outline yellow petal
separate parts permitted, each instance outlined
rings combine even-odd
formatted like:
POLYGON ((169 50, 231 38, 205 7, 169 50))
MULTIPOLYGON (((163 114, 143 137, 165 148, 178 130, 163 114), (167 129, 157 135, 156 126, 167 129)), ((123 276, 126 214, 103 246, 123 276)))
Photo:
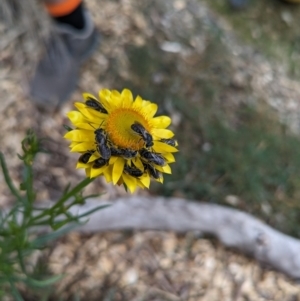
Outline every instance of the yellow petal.
POLYGON ((104 89, 99 92, 99 97, 101 102, 104 107, 108 112, 108 113, 112 111, 111 110, 115 108, 115 106, 110 100, 111 91, 107 89, 104 89))
POLYGON ((147 117, 150 118, 152 118, 156 113, 158 108, 157 104, 151 103, 149 104, 148 105, 143 107, 143 112, 145 112, 147 117))
POLYGON ((101 101, 104 100, 109 100, 111 93, 111 91, 107 89, 103 89, 99 91, 99 96, 101 101))
POLYGON ((71 148, 70 152, 86 152, 90 150, 94 150, 95 148, 95 143, 93 142, 83 142, 79 144, 78 144, 71 148))
POLYGON ((169 153, 164 153, 163 156, 166 160, 168 163, 172 163, 175 162, 175 158, 173 154, 169 153))
POLYGON ((135 190, 137 185, 137 179, 124 173, 123 172, 122 178, 124 181, 127 187, 132 194, 135 190))
POLYGON ((91 178, 90 175, 91 171, 91 167, 85 169, 86 175, 86 177, 91 178))
POLYGON ((171 123, 171 118, 167 116, 160 116, 153 118, 151 121, 152 126, 156 128, 167 128, 171 123))
POLYGON ((158 141, 154 141, 153 150, 154 148, 155 152, 161 153, 170 152, 178 152, 178 150, 174 147, 162 142, 158 141))
POLYGON ((145 174, 139 178, 139 181, 147 188, 149 188, 150 184, 150 178, 148 174, 145 174))
POLYGON ((74 105, 90 123, 94 123, 99 125, 100 126, 107 118, 107 114, 102 113, 90 108, 86 107, 87 106, 83 103, 76 102, 74 105))
POLYGON ((94 152, 91 156, 88 162, 92 162, 98 159, 99 157, 100 159, 100 156, 98 152, 94 152))
POLYGON ((121 96, 120 92, 116 90, 112 90, 111 93, 110 97, 112 98, 113 97, 121 98, 121 96))
POLYGON ((122 158, 117 158, 117 159, 113 166, 113 170, 112 177, 114 186, 119 180, 123 172, 124 168, 125 160, 122 158))
POLYGON ((123 106, 123 101, 121 95, 118 91, 114 90, 113 90, 110 97, 110 101, 114 106, 115 108, 119 108, 123 106))
POLYGON ((80 102, 75 102, 74 105, 80 112, 81 109, 85 109, 86 107, 86 105, 84 103, 80 102))
POLYGON ((81 142, 73 141, 72 141, 69 146, 71 148, 80 143, 81 142))
POLYGON ((123 101, 123 107, 129 107, 131 106, 133 101, 133 97, 131 91, 127 89, 124 89, 121 94, 123 101))
POLYGON ((156 181, 161 183, 162 185, 164 180, 164 179, 165 178, 161 177, 157 179, 155 179, 156 181))
POLYGON ((84 129, 94 131, 99 127, 99 124, 92 123, 88 122, 84 122, 76 123, 78 122, 74 123, 73 121, 74 126, 76 126, 76 128, 80 129, 84 129))
POLYGON ((167 164, 164 166, 153 165, 156 167, 154 168, 160 171, 168 174, 172 174, 171 167, 167 164))
POLYGON ((95 168, 91 168, 90 177, 93 178, 94 178, 102 174, 108 167, 108 165, 104 165, 103 167, 94 169, 95 168))
POLYGON ((107 183, 113 182, 112 181, 112 177, 113 165, 109 165, 109 167, 103 172, 105 173, 103 173, 107 183))
POLYGON ((152 129, 151 134, 156 136, 160 138, 168 139, 173 137, 174 135, 174 134, 171 130, 165 129, 152 129))
POLYGON ((140 189, 144 189, 147 188, 143 185, 144 184, 138 181, 137 182, 137 187, 142 188, 140 189))
POLYGON ((96 97, 93 95, 89 93, 84 93, 82 94, 84 99, 84 100, 93 99, 97 101, 98 101, 96 97))
POLYGON ((76 123, 86 122, 86 120, 82 114, 78 111, 71 111, 67 113, 67 116, 73 124, 76 123))
POLYGON ((86 164, 79 162, 77 162, 76 169, 85 168, 89 168, 90 166, 90 164, 86 164))
POLYGON ((142 100, 142 106, 144 107, 150 104, 151 104, 151 102, 147 100, 142 100))
POLYGON ((110 156, 109 163, 110 165, 115 163, 118 158, 119 157, 113 156, 111 158, 110 156))
POLYGON ((134 109, 135 108, 139 108, 139 110, 142 106, 142 103, 143 101, 141 97, 139 96, 137 96, 133 104, 134 109))
POLYGON ((93 131, 83 130, 79 129, 81 130, 73 130, 68 132, 64 135, 64 139, 65 138, 69 140, 80 142, 87 141, 93 141, 95 140, 95 136, 93 131))
POLYGON ((135 166, 139 169, 143 171, 144 171, 144 167, 142 163, 142 162, 139 157, 137 157, 132 160, 132 161, 135 166))

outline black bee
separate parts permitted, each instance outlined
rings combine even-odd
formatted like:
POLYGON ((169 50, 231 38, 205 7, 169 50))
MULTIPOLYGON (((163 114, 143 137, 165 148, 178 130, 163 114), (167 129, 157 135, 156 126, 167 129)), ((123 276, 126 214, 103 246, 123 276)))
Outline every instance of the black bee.
POLYGON ((177 140, 173 139, 161 139, 160 141, 171 146, 176 147, 178 144, 177 140))
POLYGON ((100 102, 95 99, 89 97, 85 102, 86 105, 91 108, 95 109, 95 110, 100 112, 103 113, 107 114, 108 113, 107 111, 100 102))
POLYGON ((94 151, 89 151, 83 154, 79 157, 78 161, 85 164, 88 163, 89 160, 94 151))
POLYGON ((144 141, 145 142, 145 146, 148 148, 152 146, 153 146, 153 139, 151 135, 146 130, 139 122, 135 121, 134 124, 131 125, 131 129, 138 134, 139 134, 144 141))
POLYGON ((124 157, 126 159, 130 159, 136 157, 137 153, 137 151, 129 149, 125 149, 112 147, 110 148, 111 152, 112 157, 113 156, 117 156, 124 157))
POLYGON ((107 143, 107 135, 104 130, 100 128, 94 131, 95 135, 96 146, 97 150, 103 159, 108 160, 111 156, 111 151, 107 143))
POLYGON ((128 166, 129 165, 125 165, 124 168, 124 172, 136 178, 141 177, 143 175, 143 171, 137 168, 128 166))
POLYGON ((103 158, 99 158, 95 160, 93 166, 93 168, 97 169, 102 167, 108 163, 108 160, 106 160, 103 158))
POLYGON ((160 166, 164 166, 166 164, 164 159, 159 153, 151 152, 146 149, 142 149, 140 152, 141 157, 147 161, 151 163, 153 163, 160 166))
POLYGON ((151 176, 155 179, 159 179, 161 177, 161 173, 152 166, 151 164, 143 163, 145 170, 148 170, 151 176))

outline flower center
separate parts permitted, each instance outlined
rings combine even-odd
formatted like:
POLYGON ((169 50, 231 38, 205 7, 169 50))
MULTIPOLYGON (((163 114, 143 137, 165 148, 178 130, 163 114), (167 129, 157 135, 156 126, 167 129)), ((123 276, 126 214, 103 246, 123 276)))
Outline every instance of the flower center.
POLYGON ((130 149, 137 150, 141 149, 144 145, 144 141, 139 134, 138 134, 131 129, 131 125, 136 122, 140 123, 150 134, 150 127, 148 122, 146 118, 139 112, 133 109, 129 108, 119 108, 110 113, 107 120, 106 127, 106 131, 110 140, 111 140, 113 144, 121 148, 125 148, 130 149))

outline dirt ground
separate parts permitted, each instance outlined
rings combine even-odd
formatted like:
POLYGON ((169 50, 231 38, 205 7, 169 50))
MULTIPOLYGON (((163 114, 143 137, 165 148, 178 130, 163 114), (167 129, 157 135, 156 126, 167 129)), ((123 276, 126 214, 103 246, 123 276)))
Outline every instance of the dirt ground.
MULTIPOLYGON (((232 28, 220 17, 199 1, 188 0, 141 2, 134 0, 108 1, 87 0, 86 2, 103 37, 102 42, 94 56, 83 68, 78 88, 69 101, 55 114, 41 113, 24 93, 18 78, 18 71, 8 67, 0 70, 0 89, 5 100, 0 108, 1 150, 4 154, 14 181, 19 182, 21 169, 16 153, 21 153, 20 143, 28 128, 33 128, 40 137, 48 137, 44 144, 51 154, 40 154, 35 165, 36 188, 38 192, 38 200, 55 200, 69 182, 76 183, 84 177, 84 171, 74 169, 78 155, 68 153, 68 144, 62 137, 65 131, 63 124, 69 124, 64 114, 73 108, 73 102, 81 100, 81 93, 86 91, 96 94, 102 88, 119 89, 140 87, 133 93, 143 95, 143 87, 147 96, 151 96, 151 84, 158 90, 163 89, 170 79, 165 66, 174 65, 176 72, 172 74, 172 85, 168 86, 172 93, 182 93, 196 103, 201 98, 197 88, 197 81, 202 79, 214 81, 217 76, 227 88, 220 92, 220 106, 234 119, 234 108, 243 102, 269 108, 281 120, 287 120, 293 131, 299 131, 298 114, 300 89, 298 83, 286 76, 286 69, 280 65, 269 62, 254 49, 237 41, 232 28), (216 38, 229 55, 224 59, 220 47, 216 53, 209 50, 216 38), (158 54, 152 53, 153 49, 159 49, 166 55, 158 62, 152 73, 151 60, 157 59, 158 54), (144 74, 150 71, 152 82, 141 83, 144 74), (206 64, 214 60, 214 69, 206 64)), ((254 301, 267 300, 290 301, 300 300, 300 286, 283 275, 263 268, 250 259, 225 248, 212 239, 201 238, 195 233, 180 235, 164 232, 137 232, 102 233, 88 236, 73 233, 52 245, 50 251, 40 255, 50 263, 50 270, 54 273, 63 273, 67 276, 56 287, 56 294, 63 300, 195 300, 254 301)), ((106 193, 103 198, 112 199, 125 193, 122 188, 111 187, 99 179, 86 188, 86 193, 106 193)), ((173 107, 169 97, 151 100, 160 104, 164 113, 172 115, 174 131, 183 124, 182 115, 173 107)), ((0 174, 0 204, 5 205, 12 200, 0 174)))
POLYGON ((71 234, 53 248, 49 256, 51 270, 56 273, 66 273, 64 280, 58 285, 56 293, 60 296, 69 296, 71 292, 85 300, 162 300, 217 301, 222 300, 227 301, 249 300, 253 301, 272 300, 282 300, 286 301, 299 300, 300 294, 300 286, 290 281, 281 274, 262 268, 253 261, 232 251, 224 249, 216 240, 201 238, 195 233, 188 233, 184 235, 177 235, 173 233, 163 232, 146 231, 146 232, 123 233, 119 232, 93 235, 84 237, 75 233, 71 234))

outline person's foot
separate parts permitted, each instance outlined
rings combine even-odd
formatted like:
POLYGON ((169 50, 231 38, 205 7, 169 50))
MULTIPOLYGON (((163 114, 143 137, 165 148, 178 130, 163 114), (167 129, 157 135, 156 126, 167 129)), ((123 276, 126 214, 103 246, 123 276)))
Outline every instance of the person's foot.
POLYGON ((77 30, 72 27, 66 24, 60 24, 59 28, 60 34, 64 40, 67 47, 70 53, 74 59, 78 59, 80 63, 82 63, 91 56, 100 42, 100 34, 96 29, 92 21, 90 14, 85 10, 83 13, 85 24, 83 30, 77 30))
POLYGON ((79 30, 67 24, 55 23, 53 33, 46 46, 46 51, 40 62, 39 62, 34 75, 29 85, 29 93, 32 99, 38 107, 46 110, 50 109, 54 109, 69 99, 72 93, 76 88, 79 77, 79 69, 81 64, 94 52, 99 41, 99 34, 96 30, 92 22, 90 15, 85 10, 84 14, 85 20, 85 25, 83 29, 79 30))

